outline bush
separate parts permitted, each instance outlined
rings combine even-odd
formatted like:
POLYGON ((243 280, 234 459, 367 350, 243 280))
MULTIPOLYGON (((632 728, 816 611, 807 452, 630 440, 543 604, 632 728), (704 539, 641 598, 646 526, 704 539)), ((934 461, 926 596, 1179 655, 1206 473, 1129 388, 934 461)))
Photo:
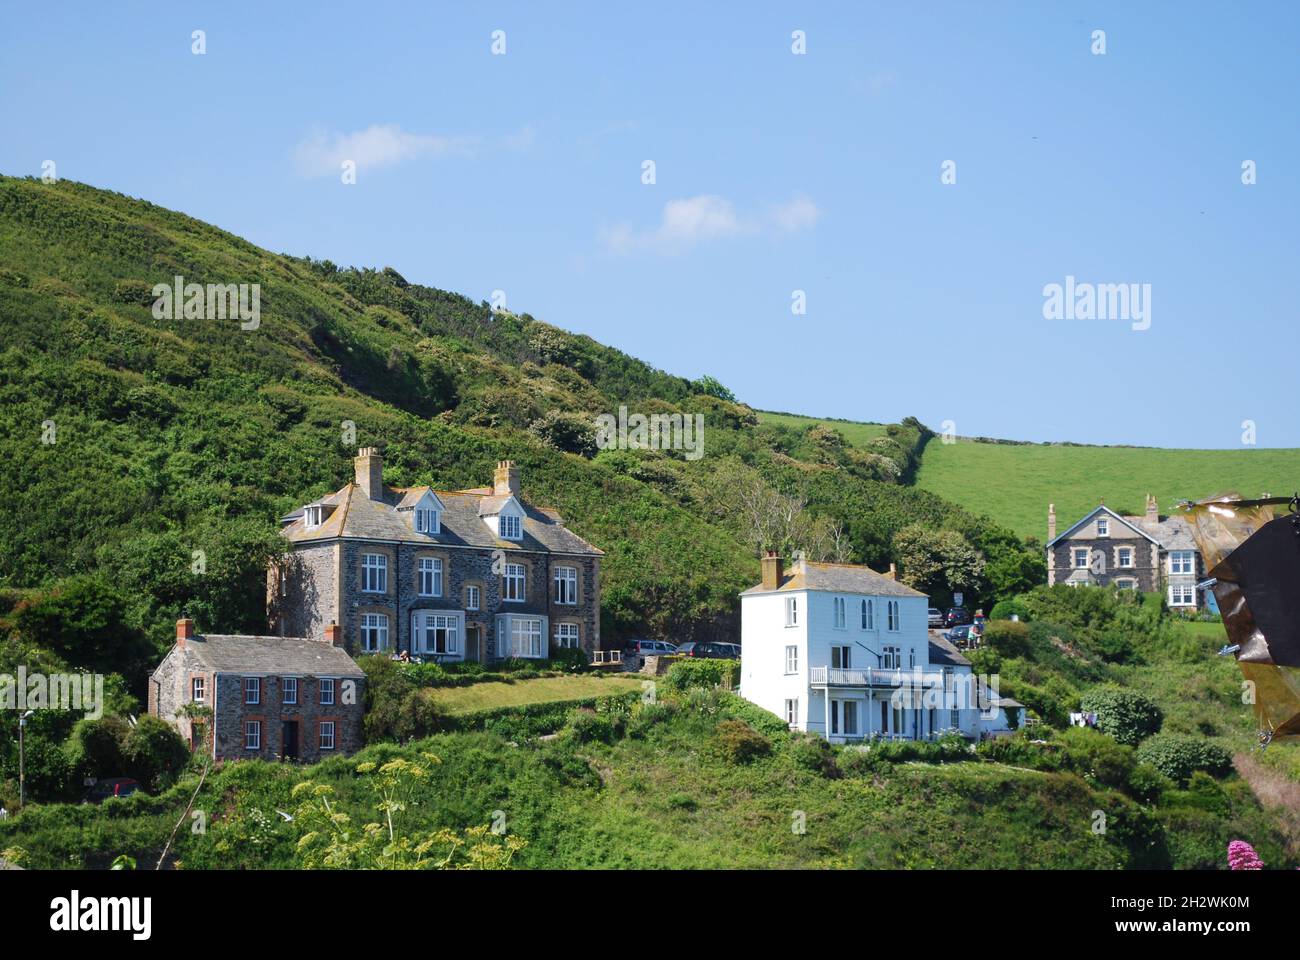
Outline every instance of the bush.
POLYGON ((171 725, 160 718, 150 715, 140 717, 127 735, 122 747, 122 755, 129 775, 140 782, 147 790, 155 791, 171 783, 184 768, 190 756, 188 745, 171 725))
POLYGON ((641 740, 647 738, 654 727, 670 720, 677 713, 674 704, 663 702, 638 702, 633 708, 627 727, 627 736, 641 740))
POLYGON ((1090 690, 1081 700, 1081 709, 1085 712, 1096 712, 1098 729, 1122 743, 1135 746, 1147 737, 1160 731, 1163 719, 1162 711, 1150 698, 1136 691, 1110 686, 1090 690))
POLYGON ((550 654, 550 664, 553 669, 568 673, 582 673, 590 669, 585 651, 579 648, 568 648, 552 647, 550 654))
POLYGON ((771 744, 764 736, 743 721, 734 719, 725 719, 718 723, 715 733, 715 740, 722 755, 733 763, 747 763, 756 758, 767 755, 771 750, 771 744))
POLYGON ((121 717, 102 717, 97 719, 85 718, 78 722, 65 746, 72 774, 78 780, 92 776, 98 778, 119 776, 126 768, 123 752, 123 745, 130 731, 129 725, 121 717))
POLYGON ((1128 786, 1135 764, 1133 748, 1119 743, 1099 732, 1085 728, 1071 727, 1060 734, 1056 741, 1062 745, 1062 761, 1064 768, 1080 775, 1092 782, 1118 789, 1128 786))
POLYGON ((1175 783, 1149 763, 1139 763, 1135 765, 1129 777, 1129 793, 1138 800, 1150 804, 1156 804, 1165 792, 1174 789, 1175 783))
POLYGON ((1231 755, 1219 744, 1192 736, 1177 734, 1158 734, 1148 739, 1137 748, 1137 758, 1139 762, 1149 764, 1171 779, 1180 783, 1186 783, 1196 771, 1202 770, 1214 776, 1223 776, 1232 769, 1231 755))
POLYGON ((1010 620, 1013 615, 1017 616, 1019 621, 1028 621, 1030 617, 1028 606, 1021 599, 1005 599, 997 602, 992 608, 989 615, 990 621, 1003 620, 1010 620))
POLYGON ((1006 620, 989 620, 984 632, 984 643, 988 648, 1005 657, 1025 657, 1029 655, 1031 647, 1029 626, 1025 623, 1006 620))
POLYGON ((842 775, 837 764, 834 750, 828 742, 819 736, 805 732, 792 734, 791 741, 791 756, 796 766, 825 777, 833 779, 842 775))
POLYGON ((575 710, 570 715, 565 730, 571 740, 578 743, 600 742, 612 745, 616 738, 616 726, 613 718, 607 715, 601 715, 583 710, 575 710))
POLYGON ((683 658, 672 664, 662 682, 668 690, 682 691, 694 687, 713 688, 727 685, 728 681, 733 688, 739 681, 740 662, 735 660, 683 658))

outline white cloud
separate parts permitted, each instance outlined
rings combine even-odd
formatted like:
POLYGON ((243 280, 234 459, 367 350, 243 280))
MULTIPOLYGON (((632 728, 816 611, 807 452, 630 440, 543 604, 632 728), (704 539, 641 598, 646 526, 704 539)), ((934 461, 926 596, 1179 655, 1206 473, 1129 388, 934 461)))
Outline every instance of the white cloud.
POLYGON ((813 227, 821 212, 809 198, 800 196, 771 208, 765 216, 745 216, 738 213, 730 201, 718 195, 703 194, 691 198, 671 200, 665 204, 660 224, 655 229, 637 230, 625 223, 601 231, 600 240, 608 251, 617 254, 645 251, 668 256, 684 253, 702 243, 732 237, 791 232, 813 227))
POLYGON ((475 138, 416 134, 403 131, 397 124, 371 125, 364 130, 347 134, 318 130, 298 144, 294 152, 295 165, 304 176, 338 175, 344 161, 354 161, 358 171, 391 166, 419 157, 436 156, 452 152, 469 153, 476 142, 475 138))

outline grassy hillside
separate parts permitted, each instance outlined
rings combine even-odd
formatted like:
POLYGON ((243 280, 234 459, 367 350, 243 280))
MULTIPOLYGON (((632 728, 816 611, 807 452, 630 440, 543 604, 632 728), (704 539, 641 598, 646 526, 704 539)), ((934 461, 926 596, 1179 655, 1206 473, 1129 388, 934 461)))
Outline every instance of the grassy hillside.
POLYGON ((814 425, 819 425, 840 431, 848 442, 857 446, 866 447, 870 441, 886 434, 886 424, 868 423, 836 419, 820 419, 796 414, 759 411, 760 422, 795 429, 802 430, 814 425))
POLYGON ((927 443, 916 484, 967 508, 982 511, 1022 536, 1045 538, 1048 503, 1055 503, 1060 532, 1096 506, 1101 498, 1119 512, 1142 514, 1147 493, 1156 495, 1164 513, 1181 500, 1201 498, 1229 490, 1248 496, 1290 494, 1300 487, 1300 449, 1188 450, 988 443, 963 440, 947 445, 937 436, 927 443))

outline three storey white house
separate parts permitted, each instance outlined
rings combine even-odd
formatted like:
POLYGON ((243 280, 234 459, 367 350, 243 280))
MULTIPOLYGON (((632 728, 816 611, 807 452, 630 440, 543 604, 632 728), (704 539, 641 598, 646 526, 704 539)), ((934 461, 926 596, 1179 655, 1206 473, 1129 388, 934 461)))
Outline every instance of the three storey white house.
POLYGON ((978 705, 987 691, 975 689, 970 662, 945 640, 929 635, 927 596, 866 566, 795 561, 787 571, 781 558, 770 552, 762 561, 762 582, 741 594, 742 655, 741 696, 785 719, 792 729, 814 732, 838 743, 872 738, 929 739, 951 730, 971 738, 1012 728, 1008 713, 1020 720, 1020 703, 985 696, 983 717, 978 705))

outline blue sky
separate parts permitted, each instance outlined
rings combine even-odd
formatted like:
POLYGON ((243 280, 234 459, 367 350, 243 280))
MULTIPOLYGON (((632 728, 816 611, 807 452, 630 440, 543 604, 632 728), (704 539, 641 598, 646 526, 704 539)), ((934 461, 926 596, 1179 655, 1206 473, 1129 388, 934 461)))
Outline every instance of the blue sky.
POLYGON ((916 415, 936 429, 950 420, 958 433, 1019 439, 1226 448, 1240 446, 1243 420, 1255 421, 1259 446, 1300 446, 1292 336, 1297 329, 1300 4, 815 4, 339 4, 288 4, 8 4, 0 44, 0 172, 35 175, 53 158, 59 176, 138 196, 209 221, 274 251, 397 269, 409 279, 483 299, 503 289, 508 307, 612 344, 675 374, 717 376, 752 406, 873 421, 916 415), (1073 275, 1081 282, 1151 284, 1150 329, 1121 320, 1045 320, 1043 288, 1073 275), (356 159, 357 183, 341 183, 342 157, 356 159), (807 314, 791 314, 794 290, 806 291, 807 314), (1257 164, 1257 184, 1241 183, 1243 160, 1257 164), (943 161, 956 162, 956 184, 940 183, 943 161), (191 53, 194 29, 206 31, 206 54, 191 53), (791 53, 792 31, 805 31, 807 53, 791 53), (492 55, 492 31, 505 31, 506 54, 492 55), (1106 54, 1092 54, 1093 30, 1105 30, 1106 54), (656 183, 642 184, 642 161, 655 161, 656 183))

